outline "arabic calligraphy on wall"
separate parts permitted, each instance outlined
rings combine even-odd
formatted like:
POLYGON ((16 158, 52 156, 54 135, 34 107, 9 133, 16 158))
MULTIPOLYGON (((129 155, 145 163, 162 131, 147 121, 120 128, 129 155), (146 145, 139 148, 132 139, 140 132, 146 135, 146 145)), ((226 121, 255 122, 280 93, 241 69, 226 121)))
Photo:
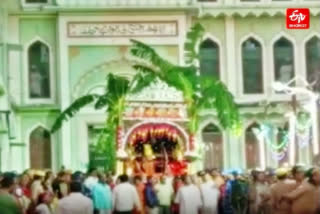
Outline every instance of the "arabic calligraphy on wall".
POLYGON ((160 37, 174 37, 178 35, 178 23, 175 21, 170 21, 152 22, 143 21, 139 22, 68 22, 68 37, 72 38, 87 37, 85 38, 110 37, 160 37))

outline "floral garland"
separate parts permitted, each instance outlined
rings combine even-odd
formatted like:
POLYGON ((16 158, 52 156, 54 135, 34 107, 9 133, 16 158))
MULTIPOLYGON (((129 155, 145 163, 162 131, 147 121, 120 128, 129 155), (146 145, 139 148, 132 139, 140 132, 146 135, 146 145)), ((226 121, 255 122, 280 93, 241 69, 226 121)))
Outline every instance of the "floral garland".
POLYGON ((270 123, 266 122, 266 123, 261 124, 259 128, 254 129, 253 131, 259 141, 260 141, 264 140, 266 143, 269 149, 272 154, 272 158, 278 161, 283 159, 286 155, 288 148, 289 140, 289 136, 288 132, 284 130, 280 130, 281 135, 281 139, 279 143, 276 139, 279 133, 279 130, 274 128, 274 126, 270 123))

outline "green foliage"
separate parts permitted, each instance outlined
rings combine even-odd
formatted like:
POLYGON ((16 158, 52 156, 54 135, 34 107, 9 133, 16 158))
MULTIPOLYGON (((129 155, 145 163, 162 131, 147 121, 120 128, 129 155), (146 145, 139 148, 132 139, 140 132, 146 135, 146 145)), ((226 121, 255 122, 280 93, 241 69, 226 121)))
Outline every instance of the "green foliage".
POLYGON ((240 118, 238 109, 231 94, 223 83, 213 77, 211 78, 204 78, 197 75, 199 73, 199 69, 194 65, 198 59, 197 49, 196 45, 201 41, 204 34, 204 28, 199 24, 195 24, 187 35, 187 40, 185 46, 186 61, 191 66, 180 66, 172 64, 158 55, 153 48, 141 42, 132 39, 133 46, 131 50, 132 55, 140 59, 141 62, 134 66, 138 71, 146 70, 147 72, 156 75, 170 86, 174 87, 178 90, 182 91, 187 107, 188 115, 190 119, 189 126, 189 131, 194 134, 198 130, 199 124, 199 116, 200 112, 206 109, 215 109, 220 123, 224 128, 237 129, 240 125, 240 118), (144 65, 150 65, 150 67, 144 65), (150 69, 151 66, 154 69, 150 69))
POLYGON ((105 127, 99 137, 97 145, 95 149, 106 156, 106 165, 105 167, 107 171, 111 172, 115 172, 116 160, 116 145, 114 141, 114 140, 116 136, 115 135, 114 129, 106 127, 105 127))
POLYGON ((140 91, 144 88, 149 86, 150 84, 156 80, 158 75, 157 75, 156 71, 151 68, 147 66, 141 65, 134 65, 133 68, 139 72, 135 75, 133 80, 132 81, 130 93, 136 93, 140 91))
POLYGON ((196 45, 201 41, 204 34, 204 29, 200 24, 196 24, 187 35, 187 40, 185 44, 185 49, 186 63, 191 64, 188 66, 181 66, 173 64, 163 58, 150 46, 136 40, 131 40, 133 45, 130 51, 132 55, 141 61, 132 67, 138 72, 131 82, 125 78, 108 73, 105 93, 101 95, 86 95, 78 99, 62 112, 55 122, 52 128, 52 133, 61 128, 63 122, 74 116, 82 107, 94 102, 95 109, 99 109, 106 108, 107 118, 104 131, 102 133, 98 143, 97 149, 105 153, 109 158, 109 162, 108 170, 115 166, 116 150, 115 145, 117 128, 121 123, 126 104, 126 97, 128 94, 137 93, 149 85, 157 79, 164 81, 170 86, 174 87, 182 92, 187 106, 188 115, 190 119, 189 126, 189 130, 191 134, 195 134, 199 126, 199 122, 200 112, 206 109, 216 109, 220 124, 225 128, 233 128, 239 124, 239 113, 231 94, 223 83, 213 78, 203 78, 198 75, 200 69, 194 65, 199 58, 196 45))
POLYGON ((151 47, 139 41, 135 40, 131 40, 131 41, 133 45, 130 51, 132 55, 143 60, 144 62, 148 62, 151 66, 153 66, 159 70, 157 71, 160 71, 158 75, 161 76, 165 75, 162 73, 172 69, 175 66, 168 61, 164 59, 151 47))
POLYGON ((0 97, 4 95, 5 93, 5 91, 3 87, 1 85, 0 88, 0 97))
POLYGON ((194 64, 199 58, 197 51, 197 44, 199 41, 203 36, 205 32, 205 30, 201 24, 197 23, 198 24, 195 24, 187 34, 187 38, 186 41, 184 45, 185 53, 185 60, 187 64, 194 64))
MULTIPOLYGON (((115 146, 116 138, 116 129, 122 118, 125 106, 125 100, 126 96, 129 92, 131 86, 129 80, 123 77, 117 76, 112 74, 108 74, 107 78, 106 87, 105 93, 101 95, 91 94, 81 97, 74 101, 66 110, 62 112, 56 120, 53 126, 51 131, 54 132, 61 128, 63 122, 68 120, 74 116, 80 109, 89 104, 95 102, 94 108, 97 109, 106 108, 106 110, 108 117, 105 127, 99 138, 97 147, 96 148, 99 153, 104 152, 108 157, 107 165, 107 169, 114 170, 116 155, 116 150, 115 146)), ((142 79, 139 79, 137 85, 141 84, 142 79)))
POLYGON ((89 104, 94 102, 99 96, 95 94, 90 94, 79 98, 72 103, 67 109, 62 112, 56 120, 52 127, 51 132, 53 133, 55 132, 62 127, 62 124, 63 122, 68 120, 74 116, 80 109, 89 104))
POLYGON ((212 78, 211 79, 207 78, 202 78, 200 86, 201 86, 201 97, 198 104, 203 109, 209 109, 213 108, 217 111, 217 115, 219 119, 221 125, 226 128, 232 128, 239 125, 240 120, 240 116, 236 104, 235 104, 233 95, 229 92, 225 85, 220 81, 216 80, 212 78))

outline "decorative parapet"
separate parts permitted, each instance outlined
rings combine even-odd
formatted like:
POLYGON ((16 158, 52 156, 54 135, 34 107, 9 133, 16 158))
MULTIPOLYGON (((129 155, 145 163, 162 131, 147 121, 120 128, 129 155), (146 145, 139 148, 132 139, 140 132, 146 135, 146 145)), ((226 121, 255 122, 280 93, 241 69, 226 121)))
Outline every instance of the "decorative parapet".
MULTIPOLYGON (((279 7, 273 7, 269 6, 263 7, 264 6, 258 7, 254 7, 254 8, 247 5, 245 6, 237 5, 236 7, 224 6, 218 6, 206 7, 200 8, 199 15, 199 17, 204 17, 209 16, 213 17, 226 16, 241 16, 239 17, 253 16, 257 17, 264 16, 271 16, 271 17, 280 15, 281 16, 285 16, 287 7, 283 6, 284 7, 277 6, 279 7)), ((317 7, 310 7, 310 11, 311 15, 315 16, 320 15, 320 6, 319 3, 317 7)))
POLYGON ((240 17, 253 16, 257 17, 262 16, 270 16, 285 15, 287 8, 310 8, 311 15, 315 16, 320 15, 320 1, 316 0, 293 0, 284 2, 272 0, 260 0, 252 2, 243 0, 166 0, 48 0, 46 4, 33 4, 25 3, 25 0, 21 0, 23 9, 32 11, 37 10, 59 11, 61 10, 65 11, 70 10, 74 11, 79 10, 91 10, 95 11, 100 10, 131 10, 142 9, 163 10, 167 9, 188 10, 192 10, 201 17, 208 16, 216 17, 221 16, 242 16, 240 17))

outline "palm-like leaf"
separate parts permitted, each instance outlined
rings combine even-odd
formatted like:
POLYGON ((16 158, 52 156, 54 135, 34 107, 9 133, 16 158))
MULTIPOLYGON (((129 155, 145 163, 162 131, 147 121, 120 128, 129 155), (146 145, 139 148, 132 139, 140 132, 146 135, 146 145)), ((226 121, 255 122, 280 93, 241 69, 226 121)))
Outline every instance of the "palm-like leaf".
POLYGON ((157 74, 159 78, 166 82, 169 86, 173 86, 182 92, 187 105, 188 114, 190 118, 189 129, 190 133, 195 133, 199 125, 199 113, 205 109, 216 109, 221 125, 225 128, 232 128, 239 120, 239 113, 234 101, 232 94, 228 90, 223 83, 210 77, 203 78, 196 75, 199 68, 193 65, 199 58, 198 56, 196 44, 201 40, 204 34, 204 29, 200 24, 196 24, 187 35, 187 40, 185 44, 186 62, 192 65, 184 67, 172 64, 158 55, 153 48, 139 41, 133 40, 133 47, 131 50, 132 55, 139 58, 145 64, 152 64, 150 65, 156 69, 150 71, 145 67, 139 64, 135 66, 137 71, 148 70, 148 73, 157 74))
POLYGON ((163 58, 151 47, 139 41, 135 40, 131 40, 131 41, 133 44, 133 45, 130 51, 132 55, 138 58, 142 59, 146 62, 152 63, 150 64, 153 66, 159 68, 160 71, 164 72, 169 70, 173 68, 175 66, 163 58))
POLYGON ((51 132, 53 133, 55 132, 62 127, 62 123, 65 121, 69 120, 69 118, 73 117, 80 109, 89 104, 94 102, 98 97, 99 99, 99 95, 94 94, 90 94, 79 98, 72 103, 67 109, 62 112, 56 120, 52 127, 51 132))
POLYGON ((230 128, 239 120, 239 115, 236 106, 233 102, 233 96, 229 93, 227 89, 220 81, 207 78, 203 79, 196 75, 199 68, 192 64, 198 59, 196 43, 203 37, 204 31, 203 27, 197 23, 187 35, 187 40, 185 44, 186 62, 192 65, 184 67, 173 64, 163 58, 151 47, 139 41, 132 40, 133 46, 130 51, 132 55, 142 60, 142 63, 135 65, 134 68, 137 72, 132 82, 125 78, 111 74, 107 76, 106 92, 102 95, 87 95, 78 99, 58 117, 52 128, 52 133, 60 128, 63 122, 70 118, 84 106, 95 101, 95 108, 100 109, 106 106, 107 116, 107 120, 103 131, 99 140, 97 149, 106 152, 110 158, 109 164, 114 168, 115 162, 115 152, 116 132, 117 128, 121 123, 126 104, 126 96, 130 93, 136 93, 148 86, 157 79, 164 81, 170 86, 172 86, 182 91, 185 100, 187 104, 187 110, 190 118, 189 129, 191 134, 195 134, 199 125, 199 112, 207 108, 211 109, 213 108, 217 110, 219 120, 223 127, 230 128))
POLYGON ((98 98, 95 104, 95 109, 101 109, 105 107, 107 105, 108 101, 108 94, 106 93, 102 95, 98 97, 98 98))
POLYGON ((195 24, 187 34, 187 38, 186 41, 184 45, 185 55, 185 59, 187 64, 192 64, 197 60, 199 59, 197 51, 197 44, 199 40, 203 37, 205 30, 202 25, 198 23, 199 24, 195 24))
POLYGON ((113 172, 115 171, 116 159, 116 152, 115 154, 116 149, 114 141, 115 139, 115 132, 113 126, 109 126, 107 123, 105 127, 100 134, 97 144, 96 148, 95 149, 101 153, 104 153, 106 156, 107 157, 106 166, 105 166, 108 171, 113 172))
POLYGON ((107 81, 107 88, 105 98, 105 102, 107 106, 108 120, 113 121, 113 123, 118 125, 120 120, 121 120, 122 116, 125 106, 125 99, 128 93, 130 88, 130 84, 129 80, 124 77, 116 76, 110 73, 108 76, 107 81))
POLYGON ((147 87, 158 78, 159 78, 158 72, 156 71, 150 67, 142 65, 134 65, 133 68, 138 71, 131 83, 130 90, 131 93, 136 93, 147 87))
POLYGON ((208 108, 214 108, 217 112, 218 117, 221 125, 225 128, 231 128, 239 122, 240 118, 239 112, 237 107, 234 101, 233 95, 229 92, 225 85, 220 81, 216 80, 212 78, 211 79, 205 78, 201 78, 201 91, 202 95, 199 101, 198 106, 203 109, 208 108))

